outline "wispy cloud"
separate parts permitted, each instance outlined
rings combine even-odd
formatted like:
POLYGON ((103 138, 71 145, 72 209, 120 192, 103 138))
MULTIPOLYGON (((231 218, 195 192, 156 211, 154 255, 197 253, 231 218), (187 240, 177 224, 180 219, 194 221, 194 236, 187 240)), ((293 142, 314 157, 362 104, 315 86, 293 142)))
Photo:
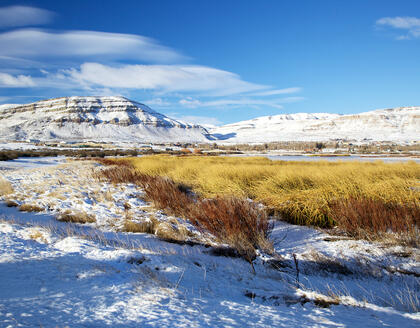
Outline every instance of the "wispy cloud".
POLYGON ((173 62, 185 61, 186 57, 172 49, 161 45, 153 39, 138 35, 115 33, 88 31, 77 31, 53 32, 37 29, 20 29, 0 34, 0 56, 6 56, 22 58, 49 58, 53 57, 56 60, 63 57, 68 58, 80 57, 84 59, 95 56, 101 56, 102 59, 135 59, 139 61, 168 63, 173 62))
POLYGON ((420 38, 420 19, 415 17, 384 17, 376 21, 376 26, 387 26, 396 29, 402 30, 406 30, 407 34, 397 36, 396 39, 401 40, 415 38, 420 38))
POLYGON ((297 93, 303 90, 299 87, 292 87, 290 88, 278 89, 265 91, 261 92, 253 93, 252 96, 270 96, 275 95, 288 94, 297 93))
POLYGON ((30 87, 35 86, 34 82, 30 76, 20 75, 14 76, 10 74, 0 72, 0 87, 30 87))
MULTIPOLYGON (((245 80, 239 75, 229 71, 202 65, 192 65, 189 57, 185 56, 179 51, 160 44, 157 40, 140 35, 91 31, 57 31, 35 28, 19 28, 23 26, 33 26, 50 22, 55 14, 43 9, 25 6, 0 7, 0 27, 17 27, 17 29, 0 32, 0 88, 35 88, 46 91, 50 94, 90 94, 103 95, 122 94, 126 96, 133 94, 140 94, 149 100, 144 101, 147 105, 165 108, 172 106, 183 108, 215 107, 219 108, 248 106, 257 107, 267 106, 280 109, 284 103, 301 100, 301 97, 289 97, 278 99, 282 95, 294 94, 302 90, 298 87, 278 89, 272 86, 254 83, 245 80)), ((188 121, 195 122, 210 121, 215 124, 214 119, 203 116, 188 116, 188 121)))
POLYGON ((53 20, 54 14, 50 11, 38 8, 26 6, 11 6, 0 8, 0 27, 12 27, 25 26, 46 24, 53 20))
POLYGON ((244 81, 236 74, 226 71, 205 66, 195 65, 126 65, 119 67, 114 67, 97 63, 85 63, 81 65, 80 70, 74 69, 66 71, 65 74, 78 83, 88 85, 97 85, 105 87, 118 88, 146 89, 167 92, 197 92, 201 93, 210 92, 214 95, 220 96, 240 93, 264 89, 269 87, 244 81))
POLYGON ((171 105, 172 103, 168 101, 164 100, 161 98, 152 98, 154 99, 150 99, 143 101, 143 103, 149 106, 167 107, 171 105))
POLYGON ((179 104, 185 107, 191 108, 206 107, 215 107, 219 108, 228 107, 258 106, 266 106, 279 109, 284 108, 281 104, 299 101, 305 99, 301 97, 285 97, 287 98, 266 100, 248 98, 234 99, 222 99, 207 101, 203 101, 196 99, 191 98, 187 98, 179 100, 179 104))

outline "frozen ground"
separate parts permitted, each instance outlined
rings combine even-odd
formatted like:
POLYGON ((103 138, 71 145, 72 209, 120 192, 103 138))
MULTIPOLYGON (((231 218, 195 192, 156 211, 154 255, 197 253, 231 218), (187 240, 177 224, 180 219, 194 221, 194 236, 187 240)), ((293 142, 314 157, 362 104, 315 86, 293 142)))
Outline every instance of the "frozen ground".
MULTIPOLYGON (((72 162, 52 166, 43 166, 8 169, 0 171, 0 176, 10 181, 16 191, 6 198, 20 204, 37 204, 46 210, 39 213, 20 213, 17 208, 0 204, 0 326, 47 327, 66 326, 100 327, 104 326, 129 327, 147 326, 186 327, 241 327, 245 326, 266 327, 350 327, 357 326, 370 327, 387 326, 416 327, 420 325, 419 299, 420 291, 419 250, 336 238, 314 229, 281 223, 276 224, 272 235, 278 257, 259 256, 255 262, 255 275, 248 263, 240 259, 213 255, 210 247, 181 245, 161 241, 153 235, 120 232, 127 215, 140 222, 149 219, 152 215, 162 222, 172 222, 176 219, 155 211, 142 198, 142 191, 132 185, 116 186, 97 182, 91 175, 98 167, 90 162, 72 162), (82 225, 59 222, 54 217, 67 209, 83 211, 96 217, 96 222, 82 225), (297 260, 297 271, 293 253, 297 260)), ((193 239, 205 238, 186 223, 193 239)))

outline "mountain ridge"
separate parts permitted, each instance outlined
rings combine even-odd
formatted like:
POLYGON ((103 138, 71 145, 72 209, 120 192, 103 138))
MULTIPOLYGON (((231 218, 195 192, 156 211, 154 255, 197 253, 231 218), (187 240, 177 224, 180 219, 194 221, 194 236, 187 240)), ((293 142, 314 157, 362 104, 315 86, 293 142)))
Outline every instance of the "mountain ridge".
POLYGON ((335 140, 358 141, 379 141, 410 142, 419 140, 420 132, 420 106, 388 108, 355 114, 311 113, 280 114, 260 117, 212 128, 205 128, 200 125, 186 123, 166 116, 141 103, 119 96, 107 97, 76 96, 49 99, 27 104, 14 104, 0 105, 0 140, 25 140, 32 139, 45 141, 54 140, 75 141, 132 142, 153 143, 176 142, 262 143, 280 141, 324 141, 335 140))
POLYGON ((382 109, 355 114, 307 113, 283 114, 259 117, 252 119, 229 124, 209 130, 211 134, 219 139, 229 143, 273 142, 278 141, 327 141, 331 140, 364 141, 392 141, 403 142, 419 140, 420 132, 420 106, 412 106, 408 107, 402 107, 382 109))

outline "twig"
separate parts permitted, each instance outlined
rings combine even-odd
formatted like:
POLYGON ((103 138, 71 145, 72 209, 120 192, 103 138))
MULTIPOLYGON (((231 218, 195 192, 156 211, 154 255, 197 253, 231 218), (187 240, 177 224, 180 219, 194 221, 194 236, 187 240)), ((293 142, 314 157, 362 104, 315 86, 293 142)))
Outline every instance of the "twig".
POLYGON ((296 269, 296 281, 298 287, 299 285, 299 270, 298 261, 297 257, 295 253, 292 254, 293 256, 296 269))
POLYGON ((178 287, 182 279, 185 272, 185 269, 184 269, 179 278, 174 289, 176 290, 178 287))

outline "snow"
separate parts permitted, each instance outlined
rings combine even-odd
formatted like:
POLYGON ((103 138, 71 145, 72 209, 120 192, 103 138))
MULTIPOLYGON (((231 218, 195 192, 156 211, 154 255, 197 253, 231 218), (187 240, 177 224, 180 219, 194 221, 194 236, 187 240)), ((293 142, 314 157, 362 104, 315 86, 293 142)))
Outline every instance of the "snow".
POLYGON ((390 267, 401 268, 414 273, 420 273, 418 250, 341 238, 333 239, 323 231, 277 222, 272 234, 278 258, 262 254, 255 261, 255 275, 248 263, 241 259, 212 255, 207 247, 182 245, 164 242, 152 235, 121 232, 119 228, 124 218, 123 203, 128 201, 137 220, 147 220, 153 214, 160 222, 177 219, 148 208, 149 204, 141 198, 143 191, 132 185, 112 185, 92 179, 92 172, 101 168, 93 163, 76 161, 52 165, 24 166, 0 171, 0 176, 10 181, 16 192, 8 197, 22 203, 35 203, 45 206, 45 211, 40 213, 24 213, 0 203, 0 327, 27 326, 76 326, 99 327, 107 325, 115 327, 241 327, 245 326, 266 327, 351 327, 355 326, 372 327, 388 326, 419 327, 420 313, 411 311, 408 295, 417 300, 420 293, 419 278, 414 275, 391 273, 385 269, 390 267), (67 208, 76 208, 97 217, 96 223, 82 225, 56 221, 55 214, 67 208), (319 299, 329 301, 337 299, 339 304, 323 308, 314 304, 319 299), (324 260, 334 260, 328 271, 321 265, 324 260), (300 274, 298 283, 293 253, 297 257, 300 274), (98 194, 107 195, 100 201, 98 194))
POLYGON ((285 114, 261 117, 246 121, 231 124, 208 130, 212 135, 225 143, 256 143, 276 141, 326 141, 339 139, 361 141, 365 140, 372 141, 384 141, 407 142, 418 140, 420 133, 420 107, 403 107, 399 108, 373 111, 357 114, 343 115, 324 113, 317 113, 311 114, 307 113, 285 114))

